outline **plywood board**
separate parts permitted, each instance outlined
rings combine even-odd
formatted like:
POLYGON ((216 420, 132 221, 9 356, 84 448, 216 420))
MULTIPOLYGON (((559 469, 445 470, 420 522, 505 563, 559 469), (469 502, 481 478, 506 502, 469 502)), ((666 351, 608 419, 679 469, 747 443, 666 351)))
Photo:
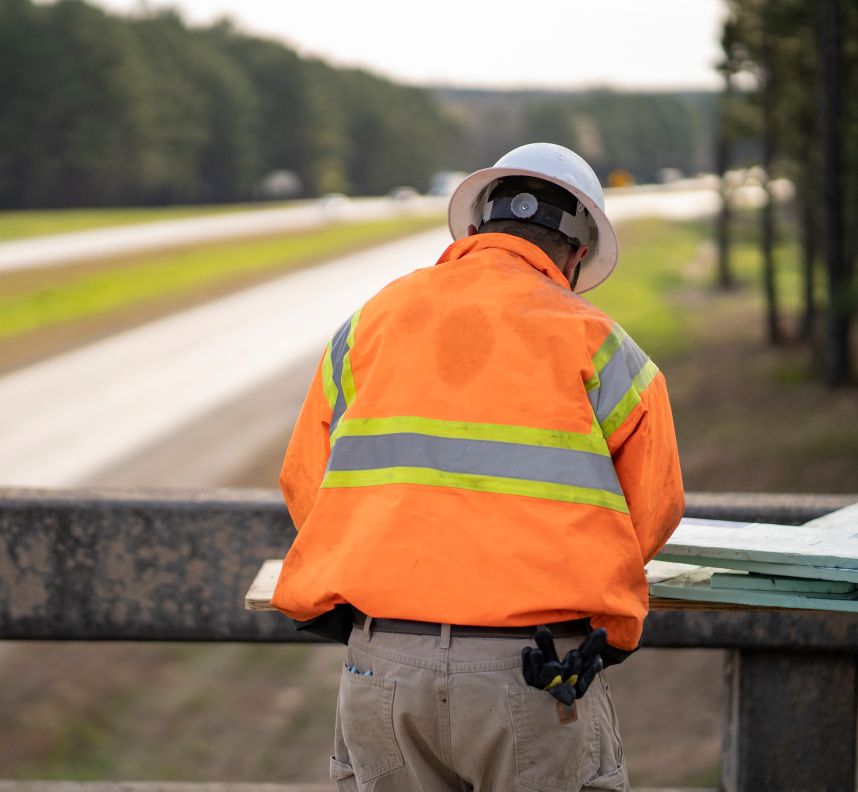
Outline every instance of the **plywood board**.
POLYGON ((245 597, 245 610, 274 610, 270 603, 281 570, 283 559, 271 559, 263 562, 245 597))
POLYGON ((805 524, 805 526, 811 526, 818 528, 841 530, 845 528, 848 530, 851 525, 853 529, 858 523, 858 503, 856 503, 817 518, 805 524))
POLYGON ((714 570, 700 567, 697 572, 685 574, 664 582, 651 584, 650 589, 651 596, 710 603, 728 603, 748 605, 756 607, 768 607, 853 612, 858 613, 858 593, 842 598, 774 591, 757 591, 711 588, 709 580, 714 570))
POLYGON ((674 555, 668 551, 664 551, 657 556, 658 560, 673 563, 677 562, 696 565, 734 569, 757 572, 768 575, 779 575, 802 578, 853 582, 858 584, 858 570, 832 567, 783 564, 710 557, 703 555, 674 555))
POLYGON ((650 561, 645 567, 647 582, 651 584, 661 582, 678 576, 682 574, 690 572, 700 566, 682 562, 669 562, 658 559, 650 561))
POLYGON ((855 591, 857 584, 843 581, 831 581, 771 575, 733 570, 712 573, 710 584, 713 588, 723 588, 749 590, 791 592, 795 593, 835 595, 839 596, 848 595, 855 591))
POLYGON ((850 506, 837 520, 819 525, 789 526, 759 523, 739 523, 684 518, 667 543, 664 551, 673 557, 723 559, 807 566, 818 566, 858 570, 858 510, 853 512, 850 506))

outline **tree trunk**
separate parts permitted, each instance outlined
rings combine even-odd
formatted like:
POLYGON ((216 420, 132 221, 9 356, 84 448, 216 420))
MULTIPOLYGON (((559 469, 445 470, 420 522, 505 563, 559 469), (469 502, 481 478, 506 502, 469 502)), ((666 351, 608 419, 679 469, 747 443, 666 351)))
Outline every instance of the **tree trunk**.
POLYGON ((777 345, 782 341, 777 296, 774 254, 774 208, 770 185, 770 180, 775 142, 774 119, 774 83, 772 71, 772 44, 769 30, 763 30, 763 52, 765 75, 762 89, 763 119, 763 153, 764 185, 766 193, 766 200, 761 213, 761 250, 763 262, 763 283, 766 307, 766 336, 770 344, 777 345))
POLYGON ((718 262, 717 285, 722 290, 730 290, 734 284, 730 264, 730 233, 731 211, 730 200, 725 179, 725 174, 729 167, 731 148, 731 131, 728 127, 727 111, 732 95, 732 81, 729 72, 724 70, 724 90, 721 96, 718 134, 716 146, 716 162, 717 172, 720 178, 720 193, 721 203, 717 222, 718 262))
POLYGON ((818 4, 819 22, 820 88, 820 122, 822 161, 822 184, 823 228, 827 283, 828 309, 826 325, 826 351, 825 378, 828 385, 835 387, 845 384, 850 377, 850 351, 849 347, 850 309, 848 298, 849 280, 844 251, 844 242, 842 160, 842 85, 841 12, 839 0, 821 0, 818 4))
POLYGON ((815 300, 814 273, 814 266, 816 255, 816 238, 815 234, 814 199, 809 183, 811 179, 805 179, 800 202, 800 227, 801 231, 803 312, 800 329, 800 339, 813 345, 815 334, 816 309, 815 300))

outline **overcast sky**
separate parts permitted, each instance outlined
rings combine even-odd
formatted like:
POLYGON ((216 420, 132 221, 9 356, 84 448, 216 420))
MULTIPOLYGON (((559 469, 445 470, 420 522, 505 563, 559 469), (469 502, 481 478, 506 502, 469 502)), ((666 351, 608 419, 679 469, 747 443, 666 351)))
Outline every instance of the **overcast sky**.
MULTIPOLYGON (((417 3, 404 0, 332 0, 316 2, 293 0, 148 0, 146 6, 178 8, 188 22, 205 23, 227 14, 244 30, 283 41, 304 54, 316 55, 336 64, 360 66, 402 82, 466 86, 579 88, 600 85, 628 88, 713 88, 719 84, 712 68, 718 57, 720 27, 725 11, 725 0, 538 0, 465 2, 444 0, 417 3)), ((140 0, 94 0, 102 7, 125 12, 141 8, 140 0)))

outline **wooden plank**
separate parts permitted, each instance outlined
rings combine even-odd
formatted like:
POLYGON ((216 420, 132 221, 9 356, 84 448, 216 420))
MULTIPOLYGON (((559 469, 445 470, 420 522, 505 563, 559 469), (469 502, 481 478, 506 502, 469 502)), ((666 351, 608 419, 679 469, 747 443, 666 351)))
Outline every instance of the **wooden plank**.
POLYGON ((855 531, 858 524, 858 502, 810 521, 804 525, 819 528, 838 530, 849 530, 849 526, 852 526, 851 530, 855 531))
POLYGON ((245 610, 274 610, 270 603, 279 576, 283 561, 282 559, 270 559, 263 562, 252 583, 245 597, 245 610))
POLYGON ((725 559, 807 566, 817 566, 852 569, 858 570, 858 511, 850 507, 843 510, 837 519, 821 525, 788 526, 759 523, 741 523, 683 518, 678 528, 668 541, 665 549, 672 557, 725 559))
POLYGON ((710 603, 728 603, 754 606, 837 611, 858 613, 858 594, 848 595, 842 598, 836 596, 808 595, 789 592, 727 589, 719 589, 711 587, 709 579, 715 570, 708 568, 701 568, 669 580, 649 585, 651 596, 671 599, 672 598, 710 603))
POLYGON ((711 602, 677 599, 651 595, 649 601, 649 612, 662 612, 669 611, 673 612, 696 611, 719 612, 777 612, 784 613, 792 610, 788 608, 756 606, 737 603, 711 602))
POLYGON ((684 573, 690 572, 700 566, 683 562, 669 562, 658 559, 653 559, 645 567, 645 571, 647 582, 651 584, 668 580, 684 573))
POLYGON ((664 551, 656 557, 660 561, 717 567, 757 572, 764 574, 824 580, 844 581, 858 583, 858 570, 830 567, 783 564, 721 558, 702 555, 675 555, 668 551, 664 551))
POLYGON ((822 594, 843 596, 854 592, 857 584, 848 582, 821 580, 772 575, 734 570, 717 572, 711 576, 710 585, 715 588, 724 588, 748 590, 777 591, 811 594, 822 594))
MULTIPOLYGON (((269 559, 262 564, 245 598, 245 608, 249 610, 272 611, 270 601, 282 564, 282 559, 269 559)), ((673 610, 711 610, 724 611, 761 609, 739 603, 709 603, 660 597, 650 597, 650 610, 656 611, 673 610)), ((670 579, 694 566, 683 563, 668 563, 657 561, 652 561, 646 566, 648 581, 652 582, 670 579)), ((780 608, 762 608, 762 610, 783 610, 780 608)))

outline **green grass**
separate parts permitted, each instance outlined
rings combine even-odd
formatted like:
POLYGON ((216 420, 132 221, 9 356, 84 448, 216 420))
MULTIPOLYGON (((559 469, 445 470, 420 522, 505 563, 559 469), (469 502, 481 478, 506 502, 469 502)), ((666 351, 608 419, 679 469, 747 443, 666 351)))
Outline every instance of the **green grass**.
MULTIPOLYGON (((645 219, 619 225, 620 257, 615 274, 603 285, 585 296, 615 319, 655 358, 669 357, 690 349, 700 335, 712 331, 709 310, 696 310, 697 302, 716 296, 714 246, 707 254, 700 246, 713 240, 713 226, 705 221, 674 222, 665 220, 645 219)), ((761 318, 764 304, 762 285, 762 260, 759 247, 759 213, 750 212, 736 218, 731 249, 731 270, 744 296, 761 318)), ((775 248, 776 288, 779 307, 784 317, 794 317, 802 307, 801 249, 794 229, 781 218, 775 248)), ((816 292, 820 303, 824 295, 821 267, 816 269, 819 279, 816 292)), ((784 372, 786 379, 793 379, 796 375, 784 372)))
POLYGON ((234 282, 238 284, 256 278, 278 273, 388 239, 438 225, 441 218, 413 218, 405 217, 345 225, 250 241, 244 240, 100 264, 94 268, 72 269, 64 274, 47 270, 35 277, 19 278, 13 273, 0 279, 0 341, 37 330, 122 311, 147 302, 200 292, 234 282))
POLYGON ((585 296, 622 325, 648 353, 657 358, 676 353, 686 347, 689 311, 677 310, 672 297, 684 282, 683 267, 694 258, 700 244, 708 236, 705 227, 697 224, 682 224, 661 220, 639 220, 619 226, 620 255, 617 269, 606 283, 585 296))
POLYGON ((283 204, 261 203, 245 204, 153 207, 50 210, 24 210, 0 211, 0 242, 46 235, 84 230, 183 218, 278 207, 283 204))

